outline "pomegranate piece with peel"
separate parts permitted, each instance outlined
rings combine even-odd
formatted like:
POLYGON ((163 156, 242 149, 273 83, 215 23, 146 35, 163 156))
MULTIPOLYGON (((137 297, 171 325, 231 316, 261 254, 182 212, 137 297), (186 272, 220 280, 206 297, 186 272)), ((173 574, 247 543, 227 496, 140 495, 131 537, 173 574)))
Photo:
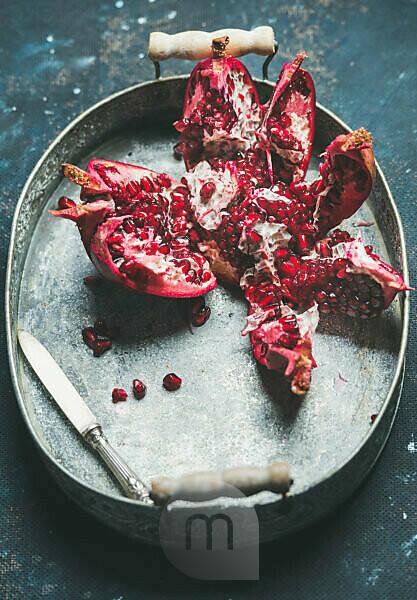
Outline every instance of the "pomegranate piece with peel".
POLYGON ((261 108, 258 94, 251 77, 243 64, 235 58, 227 56, 216 56, 197 63, 190 76, 185 95, 182 118, 173 125, 181 134, 179 147, 188 171, 202 160, 219 157, 226 158, 235 158, 240 153, 245 153, 256 140, 255 129, 259 126, 261 118, 261 108))
MULTIPOLYGON (((408 289, 400 275, 377 256, 369 246, 365 246, 360 238, 353 239, 345 233, 345 240, 333 245, 332 237, 321 241, 317 245, 318 251, 300 259, 294 255, 276 261, 277 271, 281 277, 282 293, 285 299, 301 308, 317 303, 321 313, 342 313, 352 317, 359 317, 364 319, 377 317, 392 301, 397 293, 408 289), (294 273, 288 273, 288 265, 294 266, 294 273)), ((342 232, 337 232, 336 239, 341 237, 342 232)))
POLYGON ((306 53, 299 53, 293 62, 284 64, 271 98, 263 108, 264 113, 262 124, 256 134, 260 145, 266 153, 271 184, 278 180, 288 182, 295 182, 302 181, 306 174, 311 155, 314 135, 315 121, 315 89, 313 81, 309 73, 300 68, 303 61, 306 57, 306 53))
POLYGON ((146 387, 144 383, 140 380, 138 379, 134 379, 132 383, 133 391, 135 398, 139 400, 143 399, 146 394, 146 387))
POLYGON ((269 278, 263 278, 262 274, 253 270, 245 274, 241 282, 249 307, 247 323, 242 335, 249 334, 255 357, 259 363, 270 369, 283 374, 290 382, 291 391, 295 394, 300 396, 306 393, 310 386, 312 369, 317 366, 312 354, 312 336, 317 326, 319 318, 316 304, 303 313, 298 314, 282 302, 279 280, 274 282, 269 278))
POLYGON ((163 386, 166 390, 170 391, 174 391, 178 390, 181 386, 182 382, 182 379, 174 373, 168 373, 163 379, 163 386))
POLYGON ((120 388, 114 388, 112 392, 112 402, 115 404, 119 402, 123 402, 127 400, 127 393, 124 389, 120 388))
POLYGON ((81 195, 82 203, 68 209, 50 212, 55 216, 69 219, 76 222, 84 245, 91 259, 102 275, 135 291, 163 296, 180 297, 198 296, 216 287, 216 280, 204 256, 192 249, 198 236, 193 224, 190 209, 188 188, 164 174, 159 174, 144 168, 105 160, 95 159, 90 161, 86 172, 72 165, 64 165, 64 175, 82 187, 81 195))
POLYGON ((375 165, 372 146, 372 138, 367 130, 361 128, 351 133, 337 136, 327 148, 324 154, 324 161, 320 166, 320 178, 311 184, 308 191, 317 196, 317 204, 315 216, 321 234, 324 234, 354 214, 360 207, 369 195, 375 175, 375 165))

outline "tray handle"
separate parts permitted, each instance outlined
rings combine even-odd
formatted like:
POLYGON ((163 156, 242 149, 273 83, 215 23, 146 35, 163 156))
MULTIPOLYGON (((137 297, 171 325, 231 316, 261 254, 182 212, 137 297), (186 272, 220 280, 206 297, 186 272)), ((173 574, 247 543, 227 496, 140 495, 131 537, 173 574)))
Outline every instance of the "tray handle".
POLYGON ((151 496, 156 504, 162 504, 167 502, 171 499, 184 499, 197 501, 213 499, 220 496, 231 496, 236 487, 247 496, 255 494, 261 491, 269 491, 285 495, 289 490, 293 482, 289 474, 289 468, 287 462, 274 462, 264 467, 257 467, 245 466, 227 469, 222 471, 216 471, 196 472, 184 475, 178 478, 160 477, 153 479, 151 483, 151 496))
POLYGON ((260 26, 250 31, 239 29, 221 29, 213 32, 195 31, 186 31, 174 34, 169 34, 161 32, 152 32, 149 39, 148 56, 154 63, 157 80, 160 75, 160 69, 159 62, 171 58, 190 60, 199 60, 213 56, 213 41, 219 42, 220 46, 225 43, 225 50, 228 56, 238 57, 250 53, 267 56, 264 66, 263 72, 266 79, 268 66, 278 47, 275 41, 273 29, 269 26, 260 26))

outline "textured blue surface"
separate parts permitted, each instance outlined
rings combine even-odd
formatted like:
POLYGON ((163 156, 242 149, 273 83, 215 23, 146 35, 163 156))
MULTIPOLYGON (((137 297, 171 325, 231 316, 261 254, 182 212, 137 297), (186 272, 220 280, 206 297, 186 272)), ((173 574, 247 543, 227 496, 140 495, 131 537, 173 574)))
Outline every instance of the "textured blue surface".
MULTIPOLYGON (((88 1, 17 0, 1 3, 0 148, 1 195, 0 244, 2 287, 11 220, 19 192, 40 154, 71 119, 98 99, 136 82, 153 78, 153 69, 145 57, 149 30, 177 31, 188 28, 251 27, 272 24, 280 44, 280 57, 271 65, 271 78, 277 75, 281 61, 304 49, 309 53, 308 67, 315 79, 319 101, 340 115, 352 127, 365 126, 374 133, 376 155, 387 177, 402 216, 407 239, 412 280, 416 267, 416 191, 417 117, 416 113, 417 7, 416 1, 386 1, 326 0, 299 2, 265 0, 260 5, 242 0, 217 1, 187 0, 180 3, 169 0, 88 1)), ((408 367, 400 410, 389 443, 369 479, 349 502, 321 523, 285 542, 271 544, 261 549, 261 579, 255 583, 203 583, 184 578, 169 565, 159 550, 134 545, 94 522, 66 500, 47 475, 25 430, 15 402, 8 371, 4 332, 1 328, 0 511, 0 598, 42 598, 115 600, 156 598, 243 600, 250 599, 412 599, 417 597, 417 439, 415 302, 413 298, 411 337, 408 352, 408 367)), ((163 65, 164 73, 188 72, 191 65, 174 61, 163 65)), ((260 70, 260 58, 250 57, 244 61, 256 75, 260 70)))

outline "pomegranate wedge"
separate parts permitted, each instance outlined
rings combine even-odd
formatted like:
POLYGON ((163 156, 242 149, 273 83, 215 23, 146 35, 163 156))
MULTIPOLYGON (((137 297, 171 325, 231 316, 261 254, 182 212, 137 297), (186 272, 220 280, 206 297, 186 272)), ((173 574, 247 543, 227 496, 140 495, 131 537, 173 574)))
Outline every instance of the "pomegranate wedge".
POLYGON ((242 333, 244 335, 249 334, 255 357, 259 363, 270 369, 282 374, 290 381, 291 391, 297 395, 304 395, 310 387, 312 369, 317 366, 312 354, 312 335, 317 327, 319 316, 316 304, 300 315, 281 302, 281 295, 279 283, 270 279, 265 279, 262 273, 251 270, 246 273, 241 281, 241 286, 249 303, 248 317, 246 326, 242 333))
POLYGON ((314 83, 308 72, 300 68, 306 53, 299 53, 292 63, 284 64, 271 98, 263 108, 264 116, 262 125, 257 133, 258 138, 267 155, 271 183, 275 183, 276 179, 287 182, 303 180, 306 174, 311 155, 314 135, 315 119, 315 108, 316 104, 314 83))
POLYGON ((312 184, 309 189, 314 195, 318 195, 316 213, 317 223, 321 233, 324 234, 355 213, 367 198, 371 190, 375 172, 375 166, 372 145, 372 137, 367 130, 361 128, 351 133, 337 136, 327 148, 324 154, 324 161, 320 167, 320 178, 312 184))
POLYGON ((317 244, 317 251, 300 259, 294 255, 276 261, 277 272, 281 275, 282 293, 286 300, 302 308, 317 302, 321 313, 343 313, 353 317, 365 319, 377 317, 392 301, 398 292, 408 289, 399 273, 383 261, 375 254, 370 246, 365 246, 360 238, 354 239, 346 232, 338 231, 333 235, 317 244), (295 270, 289 273, 289 265, 295 270))
POLYGON ((239 60, 231 57, 221 56, 204 60, 197 64, 191 73, 185 96, 182 119, 173 124, 181 134, 179 148, 183 156, 187 171, 199 162, 211 158, 236 158, 239 153, 245 153, 255 141, 255 129, 259 126, 261 115, 259 97, 253 82, 247 70, 239 60))
POLYGON ((99 159, 90 160, 86 173, 73 165, 64 165, 64 173, 69 179, 82 187, 81 196, 83 203, 63 210, 50 211, 55 216, 69 219, 77 223, 86 250, 98 270, 106 277, 136 291, 162 296, 179 297, 192 297, 204 294, 216 287, 216 280, 209 267, 208 261, 197 251, 192 250, 198 236, 193 226, 190 212, 188 188, 182 185, 165 174, 158 174, 148 169, 131 165, 99 159))

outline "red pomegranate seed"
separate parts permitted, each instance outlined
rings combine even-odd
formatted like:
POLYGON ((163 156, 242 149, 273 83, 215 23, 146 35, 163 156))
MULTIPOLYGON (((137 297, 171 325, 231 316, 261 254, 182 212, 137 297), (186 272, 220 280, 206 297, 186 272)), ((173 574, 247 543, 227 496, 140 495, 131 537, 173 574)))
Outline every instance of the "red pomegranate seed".
POLYGON ((370 421, 372 425, 375 421, 378 415, 377 412, 376 414, 372 414, 370 418, 370 421))
POLYGON ((163 385, 166 390, 170 391, 174 391, 180 388, 180 387, 182 383, 182 379, 175 374, 173 373, 169 373, 164 377, 163 381, 163 385))
POLYGON ((87 327, 82 330, 82 336, 85 343, 88 347, 94 350, 97 340, 96 334, 93 328, 91 327, 87 327))
POLYGON ((58 208, 61 210, 72 208, 76 206, 76 203, 72 200, 67 197, 63 196, 59 198, 58 203, 58 208))
POLYGON ((146 387, 144 383, 140 380, 138 379, 134 379, 132 383, 134 396, 137 400, 143 399, 146 393, 146 387))
POLYGON ((203 307, 201 310, 194 315, 192 323, 195 327, 199 327, 205 324, 209 318, 211 313, 211 309, 208 307, 203 307))
POLYGON ((114 388, 112 392, 112 402, 116 404, 116 403, 126 401, 127 399, 127 393, 124 389, 120 388, 114 388))
POLYGON ((216 186, 214 182, 207 182, 201 187, 200 194, 201 199, 206 202, 212 197, 216 190, 216 186))
POLYGON ((142 189, 147 192, 152 192, 154 191, 153 187, 153 183, 149 178, 145 176, 146 177, 142 177, 141 182, 142 189))
POLYGON ((109 332, 109 330, 106 321, 102 318, 97 318, 94 323, 94 330, 96 334, 96 335, 104 337, 110 337, 109 332))
POLYGON ((112 348, 112 342, 109 340, 97 340, 93 350, 93 353, 94 357, 99 357, 107 351, 112 348))

